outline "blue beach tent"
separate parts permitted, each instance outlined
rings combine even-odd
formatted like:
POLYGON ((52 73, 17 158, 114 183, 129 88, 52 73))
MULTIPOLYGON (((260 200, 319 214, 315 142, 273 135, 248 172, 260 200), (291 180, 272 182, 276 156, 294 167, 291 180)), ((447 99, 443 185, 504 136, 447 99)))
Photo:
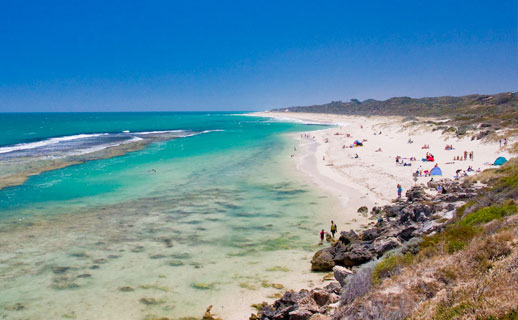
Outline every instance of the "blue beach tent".
POLYGON ((500 157, 498 158, 494 161, 494 165, 496 166, 500 166, 504 164, 506 161, 507 163, 507 159, 504 157, 500 157))
POLYGON ((442 176, 442 170, 438 167, 434 167, 430 172, 431 175, 434 176, 442 176))

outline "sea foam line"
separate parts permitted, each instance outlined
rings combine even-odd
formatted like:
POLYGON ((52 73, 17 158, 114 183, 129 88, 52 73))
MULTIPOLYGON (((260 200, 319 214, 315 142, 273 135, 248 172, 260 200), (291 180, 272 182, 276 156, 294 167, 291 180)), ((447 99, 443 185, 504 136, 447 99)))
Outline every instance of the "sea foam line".
POLYGON ((97 134, 83 134, 73 135, 69 136, 57 137, 35 142, 27 143, 20 143, 12 146, 0 147, 0 153, 4 153, 23 150, 32 149, 62 142, 88 138, 100 136, 104 135, 108 135, 108 133, 101 133, 97 134))
MULTIPOLYGON (((142 139, 134 136, 135 135, 149 135, 154 134, 177 133, 188 132, 185 130, 168 130, 132 132, 126 130, 119 133, 106 133, 84 134, 71 135, 69 136, 55 137, 39 141, 27 143, 21 143, 9 146, 0 147, 0 154, 18 151, 33 149, 47 146, 63 142, 92 138, 101 136, 126 134, 132 138, 121 143, 132 143, 142 139)), ((178 137, 186 137, 193 136, 198 134, 219 131, 224 131, 222 130, 205 130, 201 132, 192 132, 178 137)), ((102 145, 93 148, 99 148, 104 149, 106 145, 102 145)), ((117 145, 109 145, 113 147, 117 145)))

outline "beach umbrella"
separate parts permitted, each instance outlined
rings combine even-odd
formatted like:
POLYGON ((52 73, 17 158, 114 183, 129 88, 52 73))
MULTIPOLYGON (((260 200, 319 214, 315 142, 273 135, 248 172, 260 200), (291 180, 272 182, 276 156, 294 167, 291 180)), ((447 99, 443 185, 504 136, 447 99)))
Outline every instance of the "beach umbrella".
POLYGON ((494 165, 496 166, 500 166, 504 164, 508 160, 504 157, 499 157, 494 161, 494 165))

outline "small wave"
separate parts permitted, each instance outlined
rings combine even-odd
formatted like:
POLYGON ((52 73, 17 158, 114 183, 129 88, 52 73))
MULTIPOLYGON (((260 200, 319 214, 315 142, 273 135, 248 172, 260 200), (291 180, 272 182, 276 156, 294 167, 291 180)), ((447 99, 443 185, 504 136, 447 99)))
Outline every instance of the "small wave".
POLYGON ((206 130, 201 132, 181 130, 167 130, 145 131, 138 131, 132 132, 128 130, 117 133, 105 133, 81 134, 51 138, 39 141, 26 143, 21 143, 9 146, 0 147, 0 154, 4 154, 12 152, 25 152, 32 149, 43 148, 53 148, 64 142, 78 143, 82 143, 83 140, 104 136, 114 138, 118 137, 126 140, 115 143, 103 143, 101 140, 99 145, 79 151, 79 154, 83 154, 96 151, 126 143, 130 143, 143 140, 143 136, 150 135, 177 134, 177 137, 186 137, 193 136, 198 134, 219 131, 224 131, 222 130, 206 130))
POLYGON ((40 141, 28 143, 22 143, 10 146, 0 147, 0 154, 5 153, 24 150, 37 148, 59 143, 62 142, 95 137, 105 135, 109 135, 106 133, 101 133, 97 134, 82 134, 52 138, 40 141))
POLYGON ((131 133, 139 135, 154 134, 174 133, 178 133, 185 132, 185 130, 163 130, 161 131, 149 131, 135 132, 131 132, 131 133))

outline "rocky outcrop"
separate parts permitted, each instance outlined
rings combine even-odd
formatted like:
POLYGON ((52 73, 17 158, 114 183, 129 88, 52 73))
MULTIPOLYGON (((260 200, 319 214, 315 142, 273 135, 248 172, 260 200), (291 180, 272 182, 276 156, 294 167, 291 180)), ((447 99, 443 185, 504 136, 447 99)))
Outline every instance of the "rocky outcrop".
POLYGON ((353 273, 352 271, 344 267, 339 266, 335 266, 334 268, 333 266, 333 273, 335 278, 342 287, 344 286, 346 278, 353 273))
POLYGON ((271 305, 263 305, 257 314, 252 314, 250 320, 278 320, 282 319, 290 320, 331 319, 328 315, 332 314, 328 312, 337 306, 335 305, 339 300, 339 296, 336 292, 341 290, 341 287, 336 281, 322 289, 314 289, 310 291, 303 289, 298 292, 292 291, 288 291, 278 300, 271 305))
POLYGON ((353 243, 348 246, 342 250, 337 250, 333 259, 337 265, 341 265, 347 267, 351 267, 360 265, 369 261, 373 259, 373 255, 371 251, 373 247, 368 243, 353 243))
POLYGON ((311 265, 311 270, 314 271, 330 271, 335 265, 334 256, 332 252, 334 251, 333 248, 325 248, 323 249, 318 251, 313 257, 311 261, 312 267, 311 265))
MULTIPOLYGON (((445 180, 438 182, 429 182, 430 187, 434 188, 438 185, 443 186, 447 193, 430 196, 422 186, 416 186, 409 189, 406 194, 407 200, 383 207, 376 207, 370 212, 384 218, 381 224, 365 230, 359 235, 353 231, 341 232, 339 240, 330 247, 319 250, 314 256, 312 261, 312 271, 332 271, 334 266, 353 267, 361 265, 374 259, 382 257, 386 252, 400 247, 414 238, 432 233, 444 223, 447 218, 440 222, 434 220, 433 217, 453 210, 464 202, 462 201, 475 195, 476 190, 468 185, 462 185, 452 180, 445 180)), ((365 212, 363 207, 358 211, 365 212)), ((412 251, 411 247, 407 248, 412 251)))
MULTIPOLYGON (((462 200, 470 197, 476 193, 470 186, 462 186, 455 182, 447 181, 441 183, 449 193, 432 196, 426 193, 423 187, 412 187, 406 194, 407 199, 382 208, 378 207, 372 209, 371 214, 384 217, 381 224, 365 230, 359 235, 355 231, 341 232, 339 239, 329 247, 322 249, 315 253, 311 261, 313 271, 332 271, 337 282, 332 282, 322 289, 302 290, 298 292, 289 291, 271 305, 263 304, 258 313, 251 316, 250 320, 332 320, 339 305, 340 296, 347 293, 351 287, 351 283, 367 270, 372 270, 372 267, 358 269, 358 267, 372 260, 380 258, 389 251, 400 248, 401 252, 417 253, 422 237, 441 228, 454 209, 464 203, 462 200)), ((358 212, 365 213, 367 209, 361 208, 358 212)), ((433 180, 430 187, 435 188, 433 180)))

